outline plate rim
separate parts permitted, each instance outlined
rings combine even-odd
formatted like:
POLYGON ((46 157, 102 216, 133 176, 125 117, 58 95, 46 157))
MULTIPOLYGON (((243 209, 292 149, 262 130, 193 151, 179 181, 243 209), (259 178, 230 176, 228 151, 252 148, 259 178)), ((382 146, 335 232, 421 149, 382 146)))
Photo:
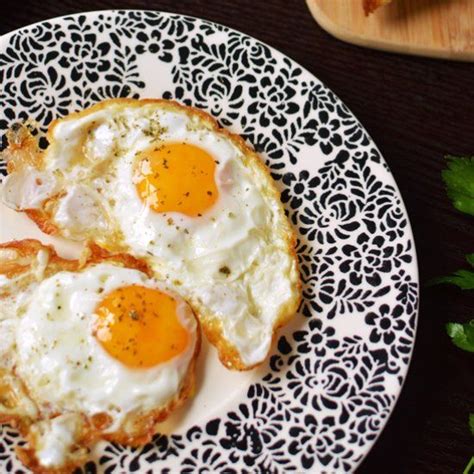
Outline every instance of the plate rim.
POLYGON ((401 208, 407 221, 407 226, 404 230, 404 234, 412 244, 412 252, 413 260, 410 264, 414 279, 417 285, 417 300, 414 312, 413 340, 411 345, 407 363, 402 374, 403 380, 397 388, 388 416, 384 420, 374 439, 365 445, 367 447, 358 461, 353 466, 355 472, 371 452, 385 430, 394 412, 406 383, 411 367, 418 336, 419 313, 421 298, 420 278, 417 247, 410 216, 404 199, 394 175, 378 145, 364 125, 353 112, 346 102, 341 99, 338 94, 314 73, 300 63, 270 44, 252 35, 216 21, 192 15, 177 13, 172 11, 134 8, 115 8, 94 10, 56 16, 34 22, 0 35, 0 47, 9 40, 9 37, 47 22, 58 21, 81 16, 91 17, 103 14, 115 15, 124 13, 128 14, 136 12, 178 17, 182 19, 189 19, 193 21, 203 22, 217 26, 225 30, 253 40, 267 47, 273 54, 277 54, 300 68, 303 72, 319 82, 323 87, 331 92, 337 100, 347 108, 351 115, 360 125, 368 137, 371 143, 381 156, 382 161, 386 166, 386 171, 390 178, 390 185, 396 190, 396 195, 400 200, 401 208))

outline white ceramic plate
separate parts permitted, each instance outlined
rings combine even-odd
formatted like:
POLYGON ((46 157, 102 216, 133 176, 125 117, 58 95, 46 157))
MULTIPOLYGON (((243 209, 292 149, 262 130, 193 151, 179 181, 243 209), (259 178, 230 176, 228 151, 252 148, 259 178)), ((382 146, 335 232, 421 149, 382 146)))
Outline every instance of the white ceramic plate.
MULTIPOLYGON (((304 284, 304 300, 295 321, 282 332, 267 365, 250 373, 230 373, 217 362, 214 350, 206 345, 200 360, 198 394, 163 425, 152 443, 140 449, 104 444, 96 450, 86 472, 167 472, 195 472, 204 467, 213 472, 343 472, 355 469, 377 438, 391 413, 406 374, 414 341, 417 314, 418 280, 414 244, 408 218, 392 175, 374 143, 344 104, 314 76, 283 55, 255 39, 216 24, 183 16, 147 11, 106 11, 59 18, 34 25, 0 37, 0 135, 14 122, 29 116, 45 126, 53 119, 108 97, 168 97, 205 109, 233 131, 242 134, 260 152, 282 190, 282 197, 294 226, 299 230, 298 252, 304 284)), ((75 256, 77 246, 42 234, 27 218, 1 207, 0 241, 32 236, 55 244, 62 255, 75 256)), ((12 451, 20 440, 14 429, 3 427, 0 436, 0 471, 22 469, 12 451)))

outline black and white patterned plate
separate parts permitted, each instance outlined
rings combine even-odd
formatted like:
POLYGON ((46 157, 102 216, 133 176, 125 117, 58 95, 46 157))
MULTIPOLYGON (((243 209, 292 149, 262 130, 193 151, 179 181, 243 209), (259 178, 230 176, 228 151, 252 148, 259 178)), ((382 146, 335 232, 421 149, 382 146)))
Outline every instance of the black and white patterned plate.
MULTIPOLYGON (((232 374, 222 389, 222 368, 213 367, 192 406, 192 416, 185 416, 143 448, 133 449, 116 445, 102 445, 83 472, 201 472, 205 468, 211 472, 345 472, 354 470, 369 450, 388 419, 404 381, 414 343, 418 300, 418 279, 414 243, 406 211, 390 171, 370 137, 349 110, 327 87, 297 64, 261 42, 220 25, 189 17, 148 11, 105 11, 58 18, 33 25, 0 38, 0 135, 15 121, 32 117, 45 127, 52 119, 109 97, 167 97, 200 107, 217 117, 221 124, 243 135, 261 154, 281 188, 288 215, 299 233, 298 252, 304 284, 304 299, 295 321, 282 333, 267 365, 251 375, 232 374)), ((0 433, 0 471, 23 472, 12 451, 20 439, 14 430, 3 426, 0 433)))

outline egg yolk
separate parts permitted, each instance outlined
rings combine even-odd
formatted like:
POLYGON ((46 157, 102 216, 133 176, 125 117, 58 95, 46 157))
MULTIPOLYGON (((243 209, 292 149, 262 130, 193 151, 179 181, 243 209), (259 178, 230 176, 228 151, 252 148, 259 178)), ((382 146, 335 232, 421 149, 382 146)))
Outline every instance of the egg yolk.
POLYGON ((200 216, 213 206, 218 197, 218 191, 214 177, 216 164, 212 156, 199 147, 185 143, 169 143, 140 153, 137 157, 134 181, 141 200, 145 202, 156 212, 179 212, 192 217, 200 216))
POLYGON ((97 316, 95 328, 95 336, 110 355, 130 368, 148 368, 167 361, 183 352, 187 348, 189 336, 187 331, 180 322, 177 315, 177 303, 172 297, 160 291, 135 285, 118 288, 108 294, 98 305, 95 312, 97 316))

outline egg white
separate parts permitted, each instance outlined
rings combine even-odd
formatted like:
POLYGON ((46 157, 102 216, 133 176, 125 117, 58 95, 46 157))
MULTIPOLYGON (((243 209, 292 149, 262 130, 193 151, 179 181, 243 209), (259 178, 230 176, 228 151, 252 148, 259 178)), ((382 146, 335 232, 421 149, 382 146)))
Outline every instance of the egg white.
POLYGON ((148 259, 159 276, 176 286, 182 295, 198 308, 200 313, 218 319, 224 339, 238 352, 242 365, 250 367, 263 361, 269 350, 274 330, 285 306, 292 306, 298 298, 298 276, 294 254, 289 249, 289 228, 278 200, 268 187, 269 177, 257 167, 247 165, 242 148, 225 133, 218 133, 197 114, 190 114, 179 108, 151 103, 136 107, 112 101, 87 113, 60 121, 52 129, 42 171, 46 179, 39 190, 31 191, 32 179, 24 180, 24 188, 19 195, 20 179, 15 179, 15 192, 9 182, 15 173, 8 177, 4 192, 8 205, 21 209, 40 206, 45 187, 50 186, 52 196, 59 188, 64 194, 59 200, 51 218, 62 235, 74 239, 92 239, 107 247, 113 238, 125 250, 137 256, 148 259), (215 179, 219 193, 218 202, 202 216, 195 218, 176 212, 156 213, 140 199, 134 181, 134 160, 137 154, 158 144, 175 142, 192 144, 205 150, 216 162, 215 179), (25 203, 25 193, 32 195, 31 203, 25 203))
POLYGON ((102 263, 81 272, 60 272, 44 280, 33 290, 26 303, 19 311, 22 316, 15 321, 15 359, 16 373, 27 386, 30 396, 44 413, 51 413, 72 411, 91 416, 98 413, 108 413, 114 421, 107 431, 111 432, 119 429, 125 417, 138 410, 142 413, 165 406, 175 397, 185 376, 194 353, 196 342, 196 322, 188 305, 182 300, 178 300, 178 317, 190 336, 190 342, 184 352, 168 361, 147 369, 134 369, 128 367, 108 354, 92 333, 96 317, 93 311, 107 293, 123 286, 138 285, 154 288, 160 287, 139 271, 102 263))

